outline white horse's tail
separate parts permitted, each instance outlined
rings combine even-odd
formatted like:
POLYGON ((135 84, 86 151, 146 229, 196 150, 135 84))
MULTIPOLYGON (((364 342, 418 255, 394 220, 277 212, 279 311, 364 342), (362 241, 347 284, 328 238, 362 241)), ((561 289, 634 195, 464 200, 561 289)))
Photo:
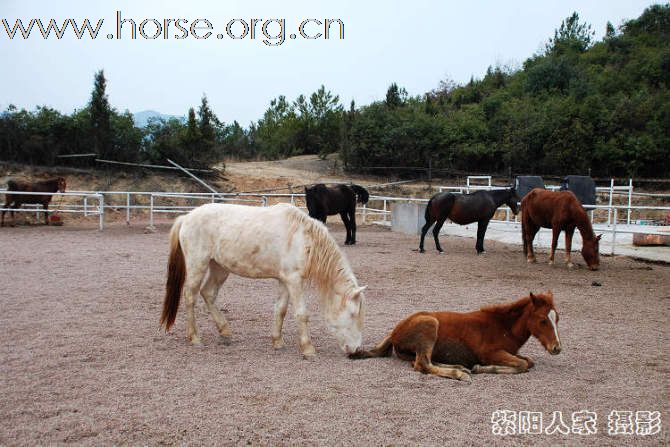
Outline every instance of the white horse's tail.
POLYGON ((160 323, 168 331, 175 321, 186 276, 186 270, 184 254, 180 245, 179 236, 182 221, 184 216, 180 216, 175 221, 170 232, 170 249, 166 285, 166 291, 160 323))

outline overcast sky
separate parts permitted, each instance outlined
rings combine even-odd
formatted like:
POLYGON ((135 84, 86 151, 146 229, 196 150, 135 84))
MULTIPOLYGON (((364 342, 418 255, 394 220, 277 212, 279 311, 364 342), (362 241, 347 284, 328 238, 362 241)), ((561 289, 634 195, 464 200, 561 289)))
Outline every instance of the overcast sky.
MULTIPOLYGON (((94 72, 103 68, 108 81, 108 93, 111 104, 119 110, 135 112, 148 109, 184 116, 190 106, 197 106, 205 92, 215 113, 226 122, 236 119, 245 125, 260 118, 272 98, 282 94, 291 100, 301 93, 309 94, 323 84, 347 105, 353 98, 359 105, 383 98, 389 83, 396 82, 414 96, 435 88, 442 79, 449 78, 459 83, 482 76, 489 65, 518 65, 542 48, 562 19, 577 11, 582 19, 592 24, 598 38, 602 37, 608 19, 615 25, 640 15, 644 8, 656 2, 632 0, 584 1, 561 0, 487 1, 362 1, 253 1, 206 1, 202 0, 122 1, 63 0, 59 1, 0 0, 0 15, 12 28, 18 18, 27 26, 31 18, 41 18, 45 24, 52 18, 61 26, 65 19, 104 21, 97 39, 76 38, 69 27, 62 39, 43 39, 35 25, 29 39, 8 38, 4 25, 0 24, 0 53, 3 63, 0 72, 0 107, 4 110, 9 103, 31 109, 38 105, 48 105, 68 114, 86 104, 90 96, 94 72), (124 26, 121 40, 106 35, 116 33, 116 12, 138 24, 146 19, 187 19, 187 28, 196 19, 208 19, 214 27, 208 40, 174 38, 184 33, 168 24, 168 38, 130 40, 130 29, 124 26), (262 21, 256 25, 256 39, 232 40, 225 31, 230 19, 244 19, 248 24, 254 19, 285 19, 286 42, 275 47, 263 44, 262 21), (344 24, 344 40, 339 39, 337 26, 332 24, 330 40, 289 39, 304 19, 340 19, 344 24)), ((311 36, 323 30, 312 21, 303 29, 311 36)), ((277 35, 280 28, 276 22, 267 26, 267 35, 277 35)), ((156 32, 156 25, 149 21, 144 29, 149 38, 156 32)), ((236 22, 230 32, 238 37, 244 31, 240 22, 236 22)), ((202 37, 208 30, 195 30, 202 37)))

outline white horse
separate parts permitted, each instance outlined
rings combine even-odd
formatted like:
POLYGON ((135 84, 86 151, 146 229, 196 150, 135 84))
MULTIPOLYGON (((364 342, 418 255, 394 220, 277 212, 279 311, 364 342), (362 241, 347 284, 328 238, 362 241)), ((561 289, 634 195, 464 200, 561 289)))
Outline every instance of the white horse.
POLYGON ((283 348, 282 327, 290 298, 298 327, 300 349, 304 357, 314 356, 316 352, 309 337, 307 312, 302 290, 310 281, 314 284, 321 298, 320 303, 327 325, 334 334, 341 349, 347 354, 356 352, 361 344, 364 315, 364 287, 359 287, 348 262, 323 224, 311 218, 294 206, 283 204, 267 207, 256 207, 228 204, 205 204, 176 219, 170 233, 170 249, 165 297, 161 321, 167 332, 174 323, 183 289, 186 306, 187 337, 194 346, 201 343, 195 324, 194 307, 195 298, 200 292, 221 336, 227 338, 231 336, 230 324, 214 304, 220 287, 231 272, 248 278, 276 278, 279 282, 280 292, 274 306, 275 318, 272 336, 274 348, 283 348))

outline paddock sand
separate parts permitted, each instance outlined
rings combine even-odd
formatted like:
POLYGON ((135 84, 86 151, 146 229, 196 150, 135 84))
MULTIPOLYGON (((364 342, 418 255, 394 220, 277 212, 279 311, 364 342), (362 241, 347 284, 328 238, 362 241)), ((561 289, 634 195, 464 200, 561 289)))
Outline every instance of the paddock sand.
MULTIPOLYGON (((302 360, 297 349, 295 324, 289 311, 285 329, 286 349, 274 351, 269 336, 276 282, 229 278, 217 302, 231 321, 235 340, 228 346, 220 342, 213 323, 200 301, 196 320, 206 346, 194 349, 185 340, 184 314, 180 312, 172 334, 159 332, 158 321, 163 296, 168 226, 146 235, 140 227, 109 227, 103 232, 66 226, 5 228, 0 230, 0 445, 84 444, 179 445, 341 445, 626 444, 668 445, 669 439, 669 367, 670 267, 606 256, 599 272, 545 265, 547 254, 539 253, 540 264, 527 266, 518 247, 487 241, 487 254, 476 257, 473 239, 442 238, 446 254, 438 255, 429 241, 427 254, 416 253, 417 239, 372 227, 361 227, 358 246, 344 248, 361 283, 368 285, 365 346, 377 343, 402 317, 421 309, 471 310, 485 304, 515 299, 531 291, 554 290, 561 319, 559 324, 564 350, 560 356, 548 355, 534 339, 521 350, 536 360, 536 369, 521 375, 477 375, 471 384, 419 374, 397 358, 348 361, 325 329, 314 299, 310 302, 313 340, 319 353, 315 361, 302 360), (542 411, 546 427, 554 411, 561 411, 567 424, 571 424, 571 412, 582 410, 597 412, 597 436, 519 435, 502 438, 491 435, 493 410, 542 411), (652 410, 662 412, 662 433, 652 436, 608 437, 606 419, 611 410, 652 410)), ((341 225, 331 227, 339 244, 345 240, 341 225)))

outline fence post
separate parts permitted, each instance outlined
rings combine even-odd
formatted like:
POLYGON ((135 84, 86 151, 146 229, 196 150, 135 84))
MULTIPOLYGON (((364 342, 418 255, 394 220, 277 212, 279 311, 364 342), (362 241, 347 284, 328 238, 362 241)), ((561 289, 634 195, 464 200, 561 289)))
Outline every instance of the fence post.
POLYGON ((628 192, 629 190, 628 199, 627 222, 628 226, 630 224, 631 208, 632 203, 632 199, 633 183, 632 178, 629 178, 629 187, 628 192))
POLYGON ((99 203, 99 229, 101 232, 104 228, 104 197, 103 193, 98 195, 99 203))
POLYGON ((387 218, 387 201, 385 198, 383 201, 384 219, 384 223, 386 224, 388 219, 387 218))
POLYGON ((608 212, 608 220, 607 222, 608 226, 611 225, 612 206, 613 200, 614 179, 612 178, 611 177, 609 196, 608 207, 609 205, 608 212))
POLYGON ((150 196, 150 223, 149 227, 150 229, 154 229, 154 196, 152 193, 150 196))
POLYGON ((88 206, 87 201, 88 197, 86 196, 84 196, 83 204, 84 208, 84 217, 87 217, 88 215, 88 206))
POLYGON ((366 224, 367 214, 367 204, 363 204, 362 221, 363 224, 366 224))
POLYGON ((614 222, 613 227, 611 255, 614 255, 615 252, 616 236, 617 223, 618 213, 616 208, 614 208, 614 222))
POLYGON ((130 223, 130 207, 131 205, 130 192, 127 192, 126 195, 127 195, 126 206, 126 223, 129 227, 130 223))

